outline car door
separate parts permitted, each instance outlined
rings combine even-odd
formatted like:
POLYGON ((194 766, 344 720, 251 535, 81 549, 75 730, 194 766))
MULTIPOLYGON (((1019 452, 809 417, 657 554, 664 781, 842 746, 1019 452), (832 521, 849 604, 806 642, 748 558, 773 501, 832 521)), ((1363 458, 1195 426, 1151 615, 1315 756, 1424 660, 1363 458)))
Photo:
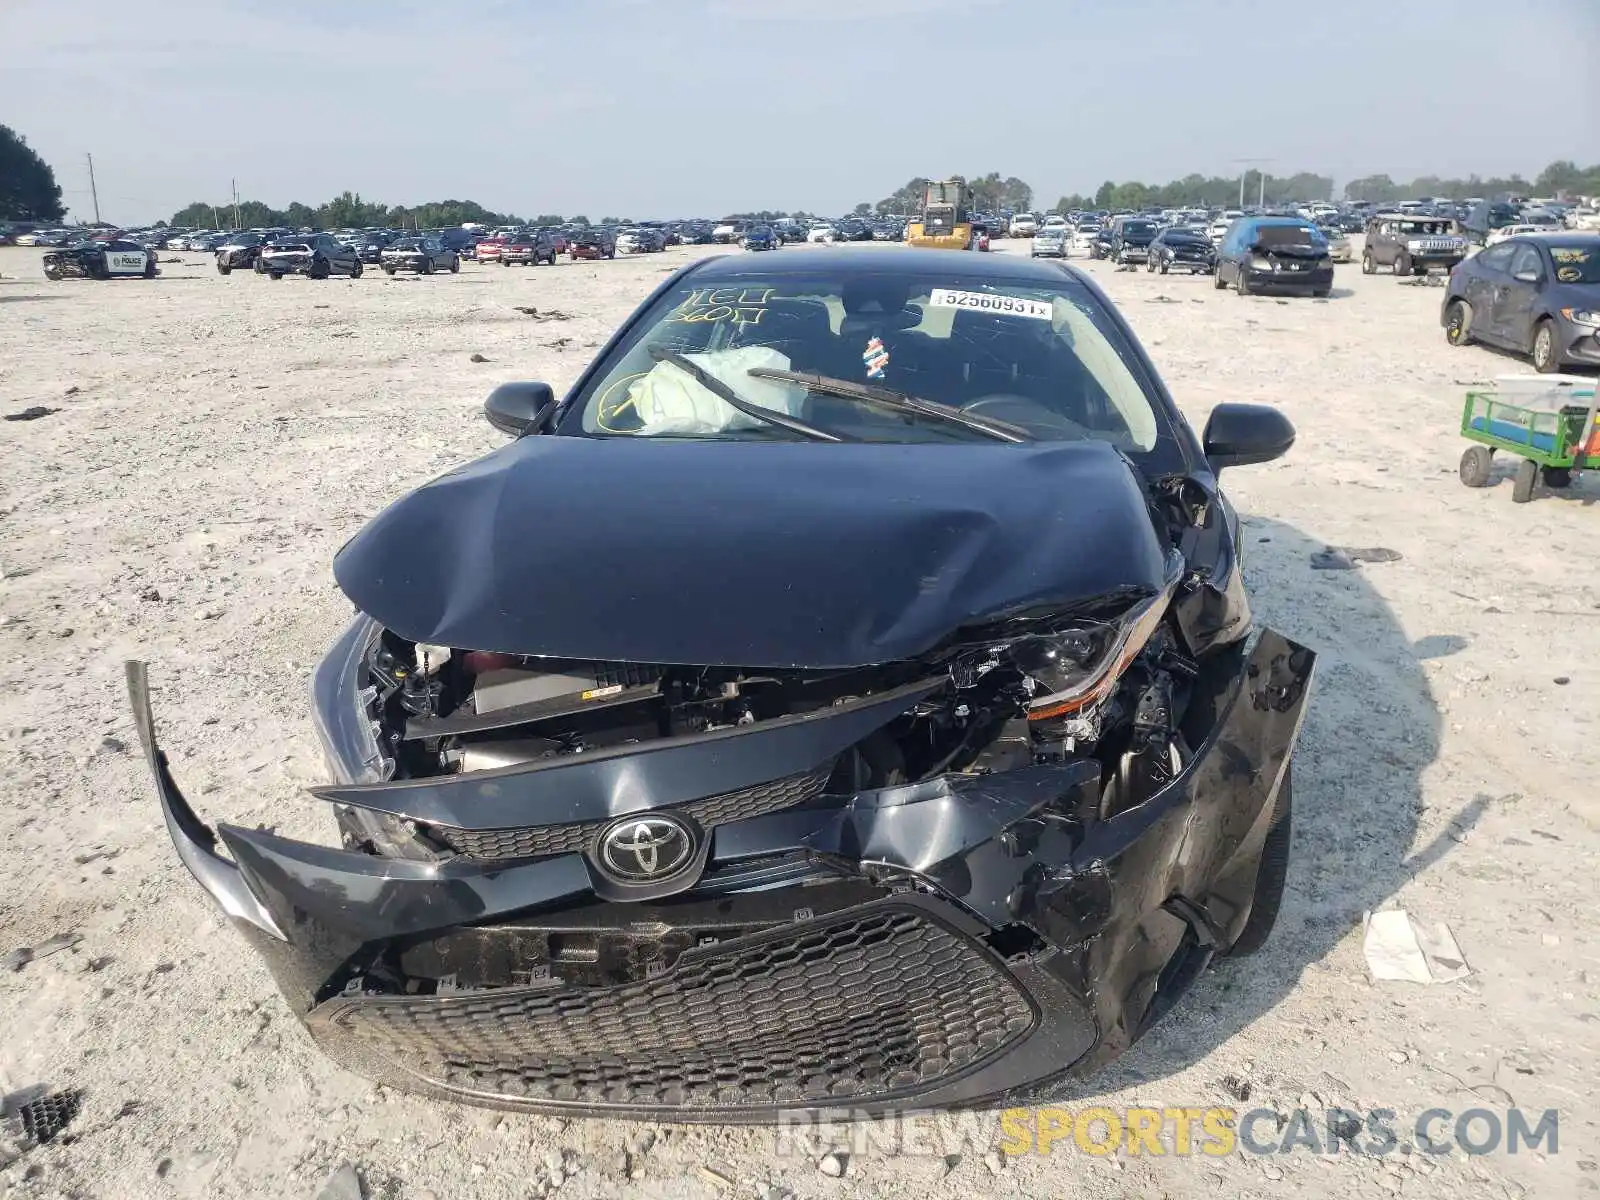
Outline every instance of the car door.
POLYGON ((1217 276, 1219 282, 1236 282, 1238 275, 1238 255, 1243 236, 1244 222, 1236 221, 1231 223, 1223 240, 1218 263, 1217 276))
POLYGON ((1515 247, 1509 242, 1488 248, 1465 262, 1462 268, 1464 276, 1461 295, 1467 302, 1471 311, 1469 331, 1472 335, 1487 341, 1497 341, 1493 321, 1493 308, 1496 295, 1502 282, 1509 280, 1509 266, 1515 247))
POLYGON ((1526 349, 1531 345, 1534 319, 1540 294, 1549 281, 1549 274, 1537 245, 1531 241, 1514 240, 1506 244, 1514 248, 1506 276, 1499 282, 1494 300, 1492 321, 1495 337, 1504 344, 1519 349, 1526 349))

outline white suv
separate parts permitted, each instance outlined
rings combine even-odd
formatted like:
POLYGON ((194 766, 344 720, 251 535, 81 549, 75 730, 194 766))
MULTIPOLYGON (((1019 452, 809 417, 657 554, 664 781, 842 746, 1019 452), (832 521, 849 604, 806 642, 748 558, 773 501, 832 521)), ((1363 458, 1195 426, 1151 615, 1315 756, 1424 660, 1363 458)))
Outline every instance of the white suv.
POLYGON ((1034 215, 1030 213, 1018 213, 1012 217, 1009 226, 1009 234, 1013 237, 1031 237, 1037 232, 1038 224, 1034 215))

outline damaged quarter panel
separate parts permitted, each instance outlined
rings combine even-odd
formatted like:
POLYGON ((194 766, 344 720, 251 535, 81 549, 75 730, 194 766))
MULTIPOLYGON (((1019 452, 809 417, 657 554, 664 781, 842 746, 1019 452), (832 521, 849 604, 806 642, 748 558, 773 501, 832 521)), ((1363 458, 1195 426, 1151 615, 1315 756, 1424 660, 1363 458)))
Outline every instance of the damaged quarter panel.
POLYGON ((1284 454, 1294 433, 1278 413, 1231 405, 1216 445, 1200 446, 1107 298, 1070 266, 958 253, 818 250, 810 254, 706 259, 672 276, 644 303, 550 416, 542 384, 497 390, 496 426, 535 431, 398 499, 343 547, 333 571, 359 612, 312 675, 311 689, 338 846, 199 819, 160 751, 145 665, 129 663, 128 689, 169 835, 188 871, 254 947, 321 1048, 355 1072, 430 1096, 513 1109, 685 1121, 770 1121, 789 1109, 828 1114, 996 1103, 1092 1071, 1149 1029, 1216 956, 1259 944, 1277 908, 1262 859, 1287 853, 1290 765, 1314 670, 1313 652, 1252 623, 1238 565, 1238 520, 1218 485, 1218 470, 1284 454))

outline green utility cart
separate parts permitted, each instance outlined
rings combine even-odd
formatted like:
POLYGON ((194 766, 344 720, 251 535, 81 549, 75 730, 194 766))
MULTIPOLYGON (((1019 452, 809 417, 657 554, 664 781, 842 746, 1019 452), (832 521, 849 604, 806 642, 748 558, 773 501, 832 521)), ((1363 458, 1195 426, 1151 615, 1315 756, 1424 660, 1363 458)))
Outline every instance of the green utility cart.
POLYGON ((1461 481, 1469 487, 1486 487, 1492 480, 1493 453, 1498 449, 1521 458, 1511 496, 1516 503, 1531 501, 1539 487, 1564 488, 1570 484, 1574 470, 1600 469, 1600 429, 1597 425, 1596 380, 1574 376, 1507 376, 1485 388, 1468 392, 1462 414, 1461 435, 1474 443, 1463 453, 1459 467, 1461 481))

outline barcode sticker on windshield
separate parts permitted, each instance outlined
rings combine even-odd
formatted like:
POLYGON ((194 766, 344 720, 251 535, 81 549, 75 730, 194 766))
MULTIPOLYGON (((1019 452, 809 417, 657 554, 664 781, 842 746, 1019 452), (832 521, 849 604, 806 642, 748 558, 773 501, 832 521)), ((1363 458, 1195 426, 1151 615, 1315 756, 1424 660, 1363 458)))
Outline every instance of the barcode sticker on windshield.
POLYGON ((1051 320, 1053 316, 1053 306, 1046 302, 1030 299, 980 292, 936 288, 931 291, 929 303, 931 307, 951 307, 971 309, 1003 315, 1022 316, 1036 319, 1051 320))

